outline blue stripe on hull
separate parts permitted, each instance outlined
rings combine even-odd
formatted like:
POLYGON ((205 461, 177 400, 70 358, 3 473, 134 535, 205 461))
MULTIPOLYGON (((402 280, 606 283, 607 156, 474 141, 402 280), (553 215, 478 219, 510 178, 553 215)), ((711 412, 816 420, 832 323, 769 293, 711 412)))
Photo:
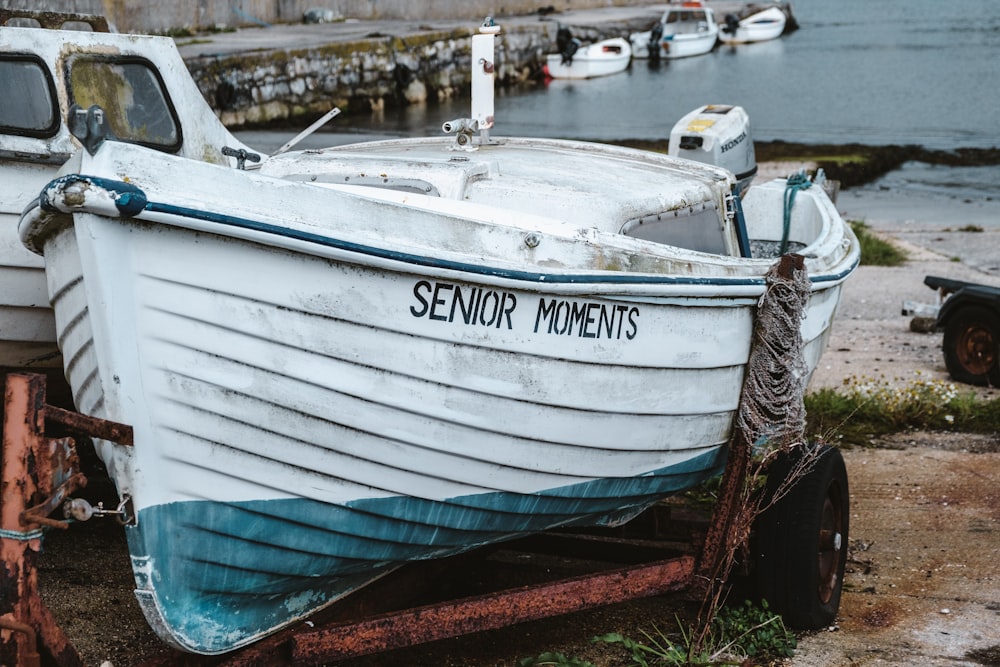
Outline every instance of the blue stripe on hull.
POLYGON ((137 526, 127 531, 138 587, 137 595, 150 622, 164 640, 188 652, 222 653, 258 639, 346 595, 404 562, 452 555, 482 545, 560 526, 605 524, 629 519, 662 497, 689 488, 722 470, 725 449, 715 448, 680 465, 628 479, 603 479, 528 495, 491 493, 439 501, 402 497, 363 499, 337 506, 305 499, 290 499, 228 503, 204 501, 180 502, 146 508, 139 513, 137 526))

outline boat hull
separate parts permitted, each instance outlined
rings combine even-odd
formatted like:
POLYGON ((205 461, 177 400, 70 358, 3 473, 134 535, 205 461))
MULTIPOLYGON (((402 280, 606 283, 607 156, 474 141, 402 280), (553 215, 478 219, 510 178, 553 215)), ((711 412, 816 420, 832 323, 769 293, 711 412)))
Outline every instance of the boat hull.
POLYGON ((783 10, 777 7, 771 7, 738 21, 735 30, 728 30, 724 27, 719 33, 719 41, 725 44, 736 44, 762 42, 776 39, 783 34, 786 26, 787 17, 783 10))
POLYGON ((700 3, 692 3, 692 7, 684 6, 668 8, 655 29, 630 35, 629 40, 633 49, 633 57, 638 59, 657 58, 672 59, 690 57, 707 54, 713 50, 718 42, 720 32, 712 9, 702 7, 700 3))
POLYGON ((0 168, 4 180, 0 185, 0 283, 3 287, 0 291, 0 368, 37 369, 61 368, 62 362, 57 344, 55 323, 48 299, 42 258, 28 251, 18 239, 17 223, 24 208, 41 187, 56 175, 55 169, 45 169, 32 165, 22 165, 8 160, 0 168))
POLYGON ((566 62, 561 54, 550 54, 546 56, 545 74, 550 78, 569 79, 585 79, 616 74, 624 71, 631 61, 632 50, 628 41, 621 38, 614 38, 586 46, 577 50, 570 61, 566 62))
MULTIPOLYGON (((95 445, 136 521, 126 528, 140 602, 151 625, 166 642, 186 651, 211 654, 233 650, 297 621, 411 560, 442 557, 531 532, 566 526, 616 525, 669 494, 689 488, 720 471, 739 400, 766 260, 741 274, 736 260, 695 253, 707 263, 703 275, 554 268, 555 259, 504 262, 504 255, 566 246, 577 255, 594 244, 577 230, 561 241, 554 229, 512 234, 521 251, 504 249, 507 227, 532 222, 524 213, 512 213, 509 225, 497 224, 498 211, 408 194, 376 196, 370 188, 317 187, 169 157, 152 164, 142 149, 109 142, 81 168, 91 175, 54 182, 43 196, 44 212, 22 219, 21 239, 42 251, 68 379, 80 412, 132 425, 135 447, 99 441, 95 445), (422 202, 485 217, 464 219, 417 206, 422 202), (420 245, 399 245, 397 233, 420 245), (128 173, 130 184, 107 180, 128 173)), ((842 239, 830 238, 829 274, 815 276, 802 331, 806 365, 814 369, 826 342, 842 283, 857 262, 842 239)), ((595 147, 552 142, 550 159, 597 152, 595 147)), ((633 249, 650 245, 617 235, 618 242, 633 249)), ((517 155, 514 141, 495 155, 517 155)), ((623 262, 604 250, 599 262, 623 262)), ((614 151, 620 162, 639 153, 614 151)))

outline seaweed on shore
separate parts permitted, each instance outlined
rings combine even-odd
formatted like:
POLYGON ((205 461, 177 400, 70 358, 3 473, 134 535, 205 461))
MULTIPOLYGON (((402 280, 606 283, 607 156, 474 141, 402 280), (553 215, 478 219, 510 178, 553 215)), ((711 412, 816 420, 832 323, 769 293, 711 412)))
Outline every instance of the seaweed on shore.
MULTIPOLYGON (((957 148, 953 150, 931 150, 915 145, 869 146, 855 143, 843 144, 808 144, 779 141, 766 142, 754 142, 757 162, 784 161, 798 161, 814 163, 823 170, 829 178, 839 181, 844 188, 866 184, 898 168, 906 162, 914 161, 949 166, 984 166, 1000 164, 1000 148, 957 148)), ((620 145, 666 153, 668 149, 668 140, 624 140, 613 142, 620 145)))

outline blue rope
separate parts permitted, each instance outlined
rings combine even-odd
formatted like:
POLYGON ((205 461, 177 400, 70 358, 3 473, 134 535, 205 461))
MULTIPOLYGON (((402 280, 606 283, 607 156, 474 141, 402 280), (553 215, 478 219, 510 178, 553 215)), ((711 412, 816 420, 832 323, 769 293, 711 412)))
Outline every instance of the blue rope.
POLYGON ((797 174, 788 177, 784 194, 784 208, 783 231, 779 254, 784 255, 787 251, 790 229, 790 223, 793 204, 798 191, 809 188, 813 184, 803 170, 797 174))
POLYGON ((41 539, 44 535, 44 529, 40 528, 29 531, 19 531, 4 529, 0 529, 0 538, 5 538, 20 541, 29 541, 35 539, 41 539))

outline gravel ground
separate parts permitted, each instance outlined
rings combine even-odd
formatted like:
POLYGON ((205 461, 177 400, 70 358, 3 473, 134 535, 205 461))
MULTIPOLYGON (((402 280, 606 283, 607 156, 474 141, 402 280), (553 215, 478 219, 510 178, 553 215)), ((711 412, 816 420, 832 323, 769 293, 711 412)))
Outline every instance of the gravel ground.
MULTIPOLYGON (((1000 465, 1000 438, 914 433, 877 442, 875 447, 844 452, 852 484, 852 559, 839 621, 830 631, 803 637, 792 665, 1000 665, 1000 465)), ((907 223, 909 211, 895 210, 895 219, 868 218, 863 203, 851 196, 849 217, 864 219, 878 233, 895 240, 911 252, 910 262, 899 268, 862 267, 846 286, 828 350, 812 380, 811 388, 839 386, 853 378, 880 377, 904 383, 916 377, 947 381, 938 333, 914 333, 900 311, 903 300, 932 301, 936 295, 921 282, 929 274, 1000 285, 1000 273, 990 266, 998 240, 996 228, 979 234, 949 231, 958 212, 944 209, 907 223)), ((49 537, 39 564, 42 596, 89 666, 110 658, 116 667, 128 667, 170 654, 148 629, 134 599, 126 549, 120 532, 113 524, 92 522, 49 537)), ((627 665, 618 651, 590 644, 591 636, 620 629, 638 638, 641 629, 674 628, 674 614, 689 615, 693 607, 681 598, 659 599, 631 603, 344 663, 350 667, 421 665, 512 666, 525 657, 552 650, 585 657, 600 666, 627 665)), ((791 173, 800 165, 781 163, 761 169, 765 175, 791 173)))

